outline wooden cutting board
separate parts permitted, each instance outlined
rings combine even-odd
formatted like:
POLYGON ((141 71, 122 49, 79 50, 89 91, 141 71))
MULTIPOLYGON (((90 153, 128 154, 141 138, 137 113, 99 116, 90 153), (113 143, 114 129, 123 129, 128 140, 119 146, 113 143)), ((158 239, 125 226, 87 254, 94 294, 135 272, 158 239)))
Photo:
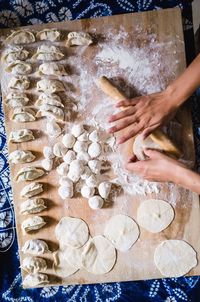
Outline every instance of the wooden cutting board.
MULTIPOLYGON (((66 63, 72 67, 71 83, 75 86, 75 99, 84 102, 79 117, 80 121, 96 118, 105 122, 112 109, 109 105, 111 100, 102 93, 96 86, 93 80, 99 76, 104 75, 111 79, 131 97, 141 93, 153 92, 159 88, 153 85, 160 81, 160 88, 164 89, 172 79, 176 78, 185 69, 185 56, 181 14, 179 9, 168 9, 166 10, 122 15, 93 19, 61 22, 30 26, 25 28, 36 31, 46 28, 57 28, 63 30, 63 35, 67 35, 68 31, 81 30, 92 33, 96 38, 96 42, 93 46, 86 48, 75 47, 70 49, 65 49, 63 40, 57 44, 67 56, 66 63), (108 47, 111 41, 119 47, 114 49, 116 56, 120 60, 120 45, 129 51, 129 55, 139 55, 136 75, 132 77, 125 71, 130 66, 126 66, 125 61, 120 67, 116 60, 109 61, 108 54, 108 47), (140 71, 143 65, 141 64, 151 57, 150 65, 158 68, 159 74, 140 71), (149 88, 145 91, 143 79, 149 88), (155 56, 160 55, 160 60, 155 56), (82 59, 77 61, 77 57, 82 59), (89 83, 89 88, 85 82, 89 83)), ((62 202, 57 193, 58 179, 55 169, 40 180, 44 185, 45 191, 41 196, 48 200, 48 210, 41 213, 47 220, 47 226, 37 232, 23 236, 21 229, 21 224, 25 217, 18 212, 21 200, 20 191, 25 184, 12 181, 13 194, 20 258, 20 262, 24 257, 20 250, 26 240, 33 238, 45 239, 49 244, 51 250, 55 251, 58 246, 54 233, 54 228, 62 216, 69 216, 79 217, 87 222, 92 236, 102 234, 107 220, 115 214, 126 214, 136 219, 137 208, 143 200, 150 198, 157 198, 166 200, 173 205, 176 215, 174 220, 170 226, 162 232, 157 234, 152 234, 140 228, 140 237, 136 244, 126 253, 117 252, 117 262, 113 270, 105 275, 96 276, 81 270, 66 279, 61 280, 49 269, 50 285, 59 285, 124 281, 158 278, 162 277, 154 264, 153 257, 155 247, 164 239, 183 239, 191 244, 200 256, 200 240, 199 236, 200 222, 199 199, 198 195, 177 186, 170 184, 161 185, 159 193, 143 194, 129 194, 125 192, 121 193, 110 207, 95 211, 89 208, 86 200, 79 197, 62 202)), ((36 141, 19 144, 8 144, 9 152, 20 148, 32 150, 37 156, 37 160, 31 164, 38 165, 42 157, 42 146, 53 144, 44 132, 45 119, 22 125, 10 122, 11 110, 4 105, 6 131, 8 136, 11 130, 26 127, 33 130, 36 135, 36 141)), ((168 132, 176 141, 184 152, 184 159, 194 163, 194 148, 191 118, 189 106, 185 106, 177 113, 176 122, 169 124, 168 132)), ((8 92, 8 82, 10 78, 1 65, 1 72, 0 72, 3 100, 8 92)), ((34 86, 37 78, 31 74, 32 84, 29 94, 34 102, 34 86)), ((21 166, 10 166, 12 180, 21 166)), ((200 271, 200 264, 195 268, 187 275, 198 275, 200 271)), ((33 44, 26 47, 32 53, 36 52, 37 44, 33 44)), ((44 258, 48 259, 49 267, 52 263, 52 255, 45 255, 44 258)), ((1 30, 1 36, 7 36, 10 30, 1 30)), ((124 144, 121 151, 125 154, 128 145, 124 144)), ((21 277, 25 277, 24 271, 21 277)))

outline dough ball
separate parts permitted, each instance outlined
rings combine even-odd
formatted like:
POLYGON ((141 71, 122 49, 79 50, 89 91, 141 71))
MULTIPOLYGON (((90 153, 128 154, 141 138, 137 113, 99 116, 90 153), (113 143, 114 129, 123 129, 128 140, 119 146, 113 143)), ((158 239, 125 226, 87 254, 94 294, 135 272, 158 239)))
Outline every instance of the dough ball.
POLYGON ((62 142, 65 147, 70 149, 71 148, 72 148, 75 143, 76 139, 75 138, 72 134, 68 133, 67 133, 63 136, 62 141, 62 142))
POLYGON ((85 166, 84 169, 84 171, 81 176, 81 179, 85 180, 91 176, 92 174, 92 172, 88 166, 85 166))
POLYGON ((56 157, 55 156, 53 152, 53 148, 49 146, 45 146, 43 149, 43 153, 44 157, 48 159, 52 159, 56 157))
POLYGON ((70 246, 75 248, 79 248, 83 246, 88 240, 89 236, 89 230, 87 225, 82 219, 71 217, 67 216, 69 217, 63 217, 59 222, 55 228, 55 234, 58 241, 63 245, 70 246))
POLYGON ((73 188, 73 182, 66 176, 64 176, 59 179, 59 183, 61 186, 70 187, 68 188, 73 188))
POLYGON ((88 163, 88 165, 91 171, 95 174, 100 174, 101 166, 101 161, 96 159, 92 159, 94 160, 89 160, 88 163))
POLYGON ((98 187, 98 182, 99 182, 96 176, 92 174, 89 178, 87 178, 85 182, 86 182, 86 185, 93 188, 98 187))
POLYGON ((99 194, 102 198, 107 199, 110 193, 112 184, 109 182, 105 181, 105 182, 100 183, 98 187, 99 194))
POLYGON ((69 164, 74 160, 76 159, 76 153, 72 150, 68 150, 66 154, 64 155, 63 159, 65 163, 69 164))
POLYGON ((130 217, 125 215, 119 214, 120 215, 113 216, 107 223, 104 232, 104 236, 112 242, 116 249, 121 251, 123 252, 129 250, 132 246, 137 240, 139 236, 139 230, 138 226, 134 220, 130 217))
POLYGON ((71 185, 70 187, 65 185, 66 184, 63 184, 59 187, 58 192, 59 195, 62 199, 71 198, 73 197, 73 188, 71 185))
POLYGON ((88 146, 87 142, 77 141, 79 140, 77 140, 74 145, 73 148, 74 151, 78 153, 76 154, 87 152, 88 146))
POLYGON ((89 198, 93 196, 95 192, 95 189, 87 186, 88 185, 84 185, 81 189, 81 195, 85 198, 89 198))
POLYGON ((49 171, 51 171, 53 168, 53 159, 47 158, 43 159, 43 161, 42 159, 41 164, 44 170, 49 171))
POLYGON ((100 140, 100 135, 97 130, 92 131, 89 135, 89 140, 93 142, 99 142, 100 140))
POLYGON ((87 142, 88 140, 88 135, 89 135, 87 131, 84 131, 77 139, 79 140, 77 141, 87 142))
POLYGON ((63 176, 67 176, 69 169, 69 167, 67 163, 64 162, 62 163, 58 166, 56 170, 59 175, 63 176))
POLYGON ((84 161, 82 162, 86 165, 91 158, 90 157, 88 153, 86 152, 81 152, 77 153, 77 159, 82 160, 80 161, 84 161))
POLYGON ((89 198, 88 203, 90 207, 90 208, 95 209, 93 210, 99 209, 103 207, 104 201, 100 196, 96 195, 94 196, 89 198))
POLYGON ((188 273, 192 268, 196 267, 197 263, 197 254, 195 250, 186 242, 182 240, 165 240, 159 244, 155 250, 154 257, 154 261, 156 266, 163 276, 168 277, 179 277, 184 275, 188 273))
POLYGON ((84 166, 82 161, 75 159, 77 160, 73 160, 70 165, 69 170, 68 177, 74 182, 76 182, 80 179, 81 175, 84 171, 84 166))
POLYGON ((56 143, 53 147, 53 154, 57 157, 62 157, 66 154, 67 150, 67 148, 61 143, 60 142, 56 143))
POLYGON ((78 138, 84 131, 84 129, 83 125, 79 124, 75 124, 75 126, 74 124, 71 130, 71 134, 72 133, 74 137, 78 138))
POLYGON ((144 150, 146 148, 148 148, 162 151, 162 148, 151 139, 149 135, 144 141, 143 138, 142 134, 140 134, 136 136, 133 144, 133 152, 136 156, 138 160, 145 160, 147 156, 145 155, 144 150))
POLYGON ((100 156, 101 154, 102 149, 100 144, 96 142, 94 142, 90 144, 88 148, 88 153, 91 157, 92 158, 96 158, 100 156))
POLYGON ((82 266, 89 272, 96 275, 105 274, 109 272, 113 267, 116 261, 116 251, 111 242, 104 237, 102 236, 96 236, 94 237, 88 241, 83 250, 82 257, 82 266))
POLYGON ((153 199, 149 199, 151 200, 146 200, 142 202, 137 211, 137 221, 139 225, 148 231, 153 233, 157 233, 167 228, 174 218, 174 212, 173 208, 168 202, 161 200, 153 199))

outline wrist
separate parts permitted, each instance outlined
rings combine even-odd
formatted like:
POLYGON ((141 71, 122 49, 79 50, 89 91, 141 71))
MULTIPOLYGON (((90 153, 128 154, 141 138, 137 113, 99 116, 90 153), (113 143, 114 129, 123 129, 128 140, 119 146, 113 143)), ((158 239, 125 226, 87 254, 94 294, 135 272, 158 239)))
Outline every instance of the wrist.
POLYGON ((183 104, 189 96, 188 96, 183 92, 183 88, 180 89, 176 83, 177 82, 173 82, 167 87, 165 91, 166 95, 166 96, 171 107, 172 108, 175 110, 183 104))

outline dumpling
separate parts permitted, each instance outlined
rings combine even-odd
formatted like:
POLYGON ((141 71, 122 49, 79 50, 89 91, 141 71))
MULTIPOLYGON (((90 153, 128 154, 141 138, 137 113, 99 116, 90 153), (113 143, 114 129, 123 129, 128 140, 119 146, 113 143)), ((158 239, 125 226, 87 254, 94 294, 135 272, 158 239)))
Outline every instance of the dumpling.
POLYGON ((45 259, 39 257, 35 257, 27 256, 27 257, 23 259, 22 263, 21 268, 28 273, 36 273, 42 271, 46 271, 47 269, 47 264, 45 259))
POLYGON ((28 104, 29 100, 29 99, 25 93, 21 92, 10 92, 6 97, 5 101, 6 105, 7 105, 13 108, 22 106, 26 106, 28 104))
POLYGON ((66 154, 68 150, 61 142, 57 142, 53 147, 53 152, 56 157, 62 157, 66 154))
POLYGON ((20 213, 25 215, 28 214, 35 214, 40 212, 46 209, 48 207, 46 207, 44 199, 40 198, 31 198, 33 199, 28 199, 22 203, 21 202, 20 209, 20 213))
POLYGON ((45 62, 39 66, 38 73, 40 76, 45 75, 62 76, 67 75, 67 73, 64 66, 55 62, 45 62))
POLYGON ((41 255, 50 252, 49 248, 47 244, 44 240, 36 239, 30 239, 32 240, 27 240, 22 248, 22 252, 25 254, 28 254, 26 253, 33 255, 41 255))
POLYGON ((16 150, 12 152, 9 155, 8 160, 11 164, 28 163, 34 161, 35 157, 36 158, 34 154, 30 151, 26 150, 16 150))
POLYGON ((25 30, 16 30, 18 31, 14 31, 6 38, 5 42, 9 44, 27 44, 35 42, 35 37, 33 33, 29 31, 25 30))
POLYGON ((20 195, 21 195, 21 197, 29 198, 39 194, 42 192, 43 192, 43 185, 37 182, 33 182, 29 184, 23 188, 20 195))
POLYGON ((9 138, 9 142, 16 143, 18 143, 30 141, 35 139, 35 138, 32 131, 28 129, 19 129, 21 130, 17 130, 10 132, 9 138))
POLYGON ((21 226, 23 233, 28 233, 32 231, 35 231, 41 229, 45 224, 46 226, 46 223, 43 217, 39 216, 33 216, 29 218, 28 218, 22 222, 21 226))
POLYGON ((61 34, 59 30, 53 28, 51 29, 45 29, 41 31, 40 31, 36 34, 36 38, 40 40, 48 40, 53 42, 54 41, 59 41, 60 39, 61 34))
POLYGON ((20 170, 17 174, 17 177, 16 175, 15 181, 19 182, 22 181, 31 181, 37 179, 41 177, 45 174, 44 170, 34 167, 31 167, 32 166, 28 167, 25 167, 20 170))
POLYGON ((30 64, 23 61, 17 60, 8 65, 5 69, 5 71, 13 74, 14 75, 26 75, 31 73, 32 72, 32 68, 30 64))
POLYGON ((30 273, 32 274, 28 274, 23 281, 23 287, 36 287, 40 285, 47 284, 49 283, 48 276, 47 274, 39 273, 30 273))
POLYGON ((68 38, 66 44, 67 47, 74 46, 74 45, 79 46, 85 45, 87 46, 93 43, 91 36, 87 33, 83 32, 71 32, 68 34, 68 38))
POLYGON ((61 52, 59 48, 53 45, 44 45, 46 44, 39 46, 36 53, 32 56, 32 59, 34 59, 46 61, 56 61, 60 60, 64 58, 64 54, 61 52))
POLYGON ((61 100, 59 96, 55 94, 48 95, 44 93, 41 93, 35 103, 35 106, 40 107, 40 106, 49 105, 60 107, 64 107, 64 105, 63 105, 61 100))
POLYGON ((36 115, 38 117, 50 117, 59 121, 63 121, 64 119, 64 111, 60 108, 55 106, 49 105, 42 105, 39 110, 36 115))
POLYGON ((37 91, 47 93, 45 94, 50 94, 58 92, 64 92, 65 90, 65 88, 62 82, 58 80, 48 79, 43 79, 37 82, 37 91))
POLYGON ((29 88, 30 86, 30 81, 28 77, 26 76, 14 76, 16 77, 12 77, 8 85, 9 88, 17 90, 23 91, 29 88))
POLYGON ((59 136, 60 134, 61 136, 62 130, 58 124, 54 121, 47 121, 46 126, 46 134, 51 137, 55 137, 55 138, 59 136))
POLYGON ((35 112, 30 108, 22 107, 18 107, 14 109, 12 117, 12 120, 16 122, 20 122, 22 123, 27 122, 31 122, 35 121, 36 117, 35 119, 35 112))
POLYGON ((17 46, 11 45, 10 47, 5 50, 2 56, 2 62, 6 63, 8 64, 13 62, 17 60, 26 60, 29 54, 29 52, 21 47, 22 46, 17 46))

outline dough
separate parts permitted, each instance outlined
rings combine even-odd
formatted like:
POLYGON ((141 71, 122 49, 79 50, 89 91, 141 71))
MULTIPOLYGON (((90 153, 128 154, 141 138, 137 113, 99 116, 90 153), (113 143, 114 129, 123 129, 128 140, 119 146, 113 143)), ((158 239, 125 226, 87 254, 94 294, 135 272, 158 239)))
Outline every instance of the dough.
POLYGON ((64 183, 59 187, 58 192, 59 196, 64 200, 67 198, 72 198, 73 196, 73 186, 66 186, 64 183))
POLYGON ((68 176, 73 182, 77 182, 80 179, 81 175, 84 171, 84 166, 82 161, 75 159, 77 160, 74 160, 70 163, 68 176))
POLYGON ((39 273, 33 273, 26 275, 26 277, 24 279, 23 283, 23 287, 33 287, 33 288, 38 286, 40 285, 47 284, 49 283, 48 276, 47 274, 39 273))
POLYGON ((99 194, 102 198, 107 199, 110 193, 111 189, 112 183, 111 183, 107 181, 100 183, 98 187, 99 194))
POLYGON ((43 154, 46 159, 51 159, 55 158, 55 156, 53 152, 53 148, 49 146, 44 146, 43 149, 43 154))
POLYGON ((29 54, 30 53, 21 46, 13 45, 11 45, 3 52, 2 57, 2 62, 3 62, 7 64, 11 63, 17 60, 26 60, 29 54))
POLYGON ((80 153, 82 153, 87 152, 88 146, 87 142, 81 141, 79 141, 77 140, 74 145, 73 148, 73 150, 79 154, 80 153))
POLYGON ((59 30, 55 29, 51 28, 53 29, 45 29, 41 31, 40 31, 36 34, 36 38, 39 40, 47 40, 52 42, 57 41, 61 40, 60 39, 61 34, 59 30))
POLYGON ((72 148, 76 140, 74 136, 71 134, 67 133, 63 136, 62 141, 62 142, 66 148, 70 148, 68 149, 72 148))
POLYGON ((162 151, 162 148, 157 144, 149 137, 148 137, 144 140, 143 141, 142 134, 140 134, 135 137, 135 138, 133 146, 133 152, 136 156, 138 160, 144 160, 146 159, 146 155, 144 153, 144 149, 147 148, 158 150, 162 151))
POLYGON ((53 168, 53 159, 47 158, 43 159, 43 161, 42 159, 41 164, 44 170, 49 171, 51 171, 53 168))
POLYGON ((102 208, 104 204, 104 201, 100 196, 96 195, 94 196, 89 198, 88 203, 90 207, 91 208, 95 210, 98 209, 102 208))
POLYGON ((60 142, 56 143, 53 147, 53 152, 56 157, 63 157, 67 152, 67 148, 61 143, 60 142))
POLYGON ((114 247, 111 242, 104 237, 102 236, 95 236, 87 242, 82 254, 82 264, 85 269, 89 272, 97 275, 101 274, 105 274, 109 272, 113 267, 116 261, 116 251, 114 247))
POLYGON ((89 198, 93 196, 95 192, 95 189, 90 187, 86 185, 84 185, 81 189, 81 195, 85 198, 89 198))
POLYGON ((41 255, 50 252, 49 248, 47 244, 44 240, 36 239, 30 239, 32 240, 27 240, 22 248, 22 252, 25 254, 37 255, 41 255))
POLYGON ((9 155, 8 159, 9 163, 14 164, 24 163, 28 163, 34 161, 36 157, 35 156, 31 151, 25 150, 16 150, 12 152, 9 155))
POLYGON ((46 126, 46 134, 51 137, 54 138, 58 137, 61 133, 62 131, 60 127, 55 121, 51 120, 52 121, 47 121, 46 126))
POLYGON ((100 135, 97 130, 92 131, 89 135, 89 140, 93 142, 99 142, 100 140, 100 135))
POLYGON ((59 183, 62 187, 64 185, 66 187, 73 188, 73 183, 68 177, 64 176, 60 178, 59 183))
POLYGON ((62 163, 58 166, 56 170, 59 175, 63 176, 67 176, 69 169, 69 167, 67 163, 64 162, 62 163))
POLYGON ((84 245, 87 241, 89 236, 89 232, 87 224, 81 219, 77 218, 69 217, 63 217, 59 222, 55 228, 55 234, 58 241, 63 245, 65 245, 70 246, 75 248, 79 248, 84 245))
POLYGON ((20 213, 24 215, 31 214, 35 214, 40 212, 46 209, 45 201, 41 198, 34 198, 32 199, 28 199, 22 203, 21 202, 20 209, 20 213))
POLYGON ((101 168, 101 161, 100 161, 96 159, 92 159, 94 160, 89 160, 88 163, 88 165, 91 171, 95 174, 100 174, 101 168))
MULTIPOLYGON (((15 90, 23 91, 28 89, 30 86, 30 81, 28 77, 26 76, 14 76, 16 77, 12 77, 8 85, 9 88, 15 90)), ((27 102, 28 104, 28 101, 27 102)))
POLYGON ((102 149, 100 144, 96 142, 94 142, 90 144, 88 148, 88 153, 91 157, 92 158, 96 158, 100 156, 101 154, 102 149))
POLYGON ((16 143, 18 143, 30 141, 35 139, 35 138, 32 131, 28 129, 21 129, 19 130, 11 131, 9 137, 9 142, 16 143))
POLYGON ((89 135, 87 131, 84 131, 80 136, 79 135, 77 139, 79 140, 77 141, 86 142, 88 141, 88 135, 89 135))
POLYGON ((23 259, 22 263, 21 268, 28 273, 36 273, 42 271, 46 271, 47 269, 47 264, 45 259, 39 257, 35 257, 27 256, 27 257, 23 259))
POLYGON ((74 124, 71 130, 71 132, 74 136, 75 137, 77 138, 85 131, 83 125, 79 124, 74 124))
POLYGON ((137 211, 137 221, 140 226, 144 228, 148 231, 153 233, 157 233, 162 231, 162 230, 166 229, 173 220, 175 214, 173 208, 168 202, 161 200, 153 199, 149 199, 151 200, 146 200, 142 202, 137 211))
POLYGON ((32 68, 30 64, 23 61, 17 60, 13 62, 8 65, 5 69, 5 71, 13 74, 14 75, 26 75, 31 73, 32 72, 32 68))
POLYGON ((29 31, 25 30, 16 30, 18 31, 14 31, 5 39, 6 43, 11 44, 27 44, 35 42, 35 37, 33 33, 29 31))
POLYGON ((43 170, 32 166, 28 166, 23 168, 18 172, 16 178, 15 176, 15 181, 19 182, 22 181, 31 181, 39 178, 43 176, 46 173, 43 170))
POLYGON ((27 233, 41 229, 45 224, 46 226, 46 223, 43 217, 39 216, 33 216, 29 218, 28 218, 22 222, 21 227, 24 234, 27 233))
POLYGON ((124 252, 130 249, 132 246, 137 240, 139 236, 139 229, 135 221, 130 217, 125 215, 120 214, 112 217, 107 223, 104 232, 104 236, 112 242, 117 250, 124 252))
POLYGON ((165 240, 159 244, 155 250, 154 256, 154 260, 155 264, 163 276, 168 277, 178 277, 182 276, 186 274, 193 268, 197 265, 197 254, 195 250, 186 242, 182 240, 165 240))
POLYGON ((66 154, 64 155, 63 159, 65 163, 69 164, 74 160, 76 159, 76 153, 72 150, 68 150, 66 154))
POLYGON ((18 107, 14 108, 14 109, 12 117, 12 121, 17 122, 23 123, 26 122, 31 122, 35 121, 36 117, 35 119, 35 113, 31 108, 21 107, 18 107))
POLYGON ((90 157, 88 153, 86 152, 78 152, 77 155, 77 159, 82 161, 84 164, 85 166, 91 158, 90 157))
POLYGON ((85 247, 85 245, 79 248, 75 248, 68 246, 60 247, 63 254, 64 259, 72 266, 77 270, 82 268, 82 261, 81 256, 82 258, 82 253, 85 247))
POLYGON ((73 266, 67 261, 63 252, 61 251, 56 251, 53 255, 54 259, 53 268, 57 276, 62 277, 60 278, 65 278, 73 274, 79 270, 77 268, 73 266))
MULTIPOLYGON (((81 176, 81 179, 84 180, 88 179, 92 174, 92 172, 88 166, 85 166, 84 169, 84 171, 81 176)), ((87 182, 91 184, 92 180, 91 181, 91 182, 89 181, 87 182)))
POLYGON ((99 182, 96 176, 97 175, 93 175, 93 174, 87 178, 86 181, 86 185, 93 188, 98 187, 98 184, 99 182))
POLYGON ((67 42, 66 40, 66 45, 67 47, 74 46, 79 46, 83 45, 87 46, 93 43, 91 36, 87 33, 83 32, 70 32, 68 35, 67 42))
POLYGON ((42 191, 43 193, 43 185, 37 182, 33 182, 29 184, 23 188, 20 195, 22 196, 20 197, 24 197, 27 198, 32 197, 41 193, 42 191))

